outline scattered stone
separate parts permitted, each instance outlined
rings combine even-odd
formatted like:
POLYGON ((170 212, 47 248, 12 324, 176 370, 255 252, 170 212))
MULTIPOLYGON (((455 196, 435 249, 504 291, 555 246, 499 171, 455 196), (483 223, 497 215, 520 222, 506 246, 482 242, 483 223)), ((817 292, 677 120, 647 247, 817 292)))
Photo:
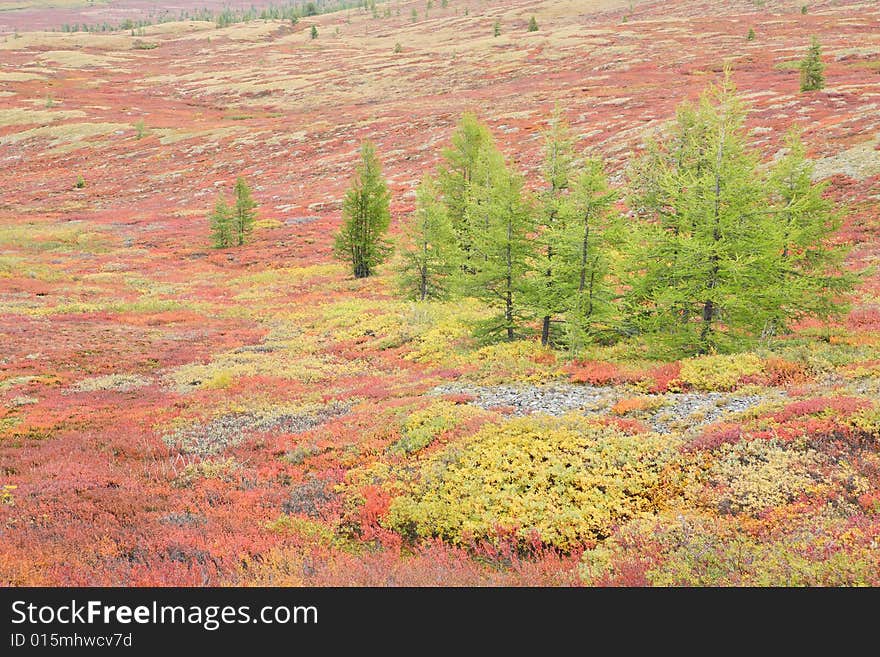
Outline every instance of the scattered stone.
MULTIPOLYGON (((430 394, 439 395, 465 395, 475 397, 470 403, 488 410, 500 408, 513 409, 511 414, 518 416, 540 413, 556 416, 579 410, 586 415, 607 415, 614 403, 627 396, 626 391, 618 388, 575 384, 559 382, 541 385, 514 385, 480 386, 464 384, 446 384, 434 388, 430 394)), ((654 431, 661 433, 670 433, 675 429, 692 429, 720 420, 725 416, 740 413, 766 399, 756 395, 739 395, 735 393, 705 392, 656 394, 664 403, 645 420, 654 431)))
POLYGON ((217 454, 242 442, 247 435, 255 433, 300 433, 313 428, 332 418, 345 414, 349 408, 349 403, 334 402, 318 410, 301 413, 242 412, 222 415, 206 423, 195 423, 178 429, 162 437, 163 441, 171 447, 179 449, 185 453, 198 455, 203 457, 217 454))

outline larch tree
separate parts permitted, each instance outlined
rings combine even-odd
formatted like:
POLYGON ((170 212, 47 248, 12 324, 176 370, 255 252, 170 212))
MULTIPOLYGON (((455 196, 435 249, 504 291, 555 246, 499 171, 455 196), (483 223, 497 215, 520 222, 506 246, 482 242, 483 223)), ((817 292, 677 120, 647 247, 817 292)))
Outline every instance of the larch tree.
POLYGON ((253 199, 251 193, 250 188, 243 176, 238 176, 234 187, 235 203, 233 210, 233 227, 234 239, 239 246, 244 244, 246 240, 251 234, 256 216, 256 204, 253 199))
POLYGON ((814 164, 806 155, 806 150, 798 131, 794 129, 787 134, 785 141, 785 154, 775 162, 769 177, 770 206, 781 231, 780 256, 783 276, 778 283, 780 311, 766 332, 773 333, 787 330, 790 323, 806 316, 827 318, 843 312, 845 308, 840 295, 850 289, 854 281, 853 276, 843 271, 842 265, 848 246, 829 244, 829 237, 840 227, 841 218, 824 195, 828 183, 813 182, 814 164))
POLYGON ((209 220, 212 242, 215 248, 226 248, 232 245, 233 241, 233 214, 231 209, 222 194, 219 194, 213 210, 209 216, 209 220))
POLYGON ((597 158, 588 158, 573 184, 569 203, 570 215, 560 231, 558 243, 560 265, 557 266, 557 289, 565 300, 566 333, 569 346, 575 351, 602 334, 610 332, 615 318, 615 290, 609 281, 612 251, 619 241, 620 220, 612 210, 618 195, 610 188, 602 161, 597 158))
POLYGON ((472 229, 469 223, 468 210, 474 177, 480 162, 481 151, 492 143, 491 135, 487 127, 478 121, 474 114, 465 113, 462 117, 451 137, 451 146, 442 151, 443 161, 439 169, 438 182, 456 238, 458 246, 462 253, 462 267, 466 270, 472 256, 473 240, 472 229))
POLYGON ((530 295, 530 304, 535 310, 541 322, 541 343, 545 346, 554 343, 554 337, 551 333, 552 325, 561 321, 560 316, 566 309, 571 291, 564 278, 567 267, 566 259, 570 254, 560 253, 560 246, 566 235, 571 206, 568 194, 574 158, 573 140, 567 123, 557 106, 544 136, 543 190, 540 196, 536 241, 538 252, 534 267, 537 271, 532 280, 533 285, 530 295))
POLYGON ((532 210, 524 196, 522 178, 507 167, 501 156, 492 148, 485 147, 481 155, 478 170, 483 178, 474 189, 470 199, 468 214, 473 226, 478 229, 473 232, 474 271, 466 280, 463 288, 465 293, 482 300, 496 313, 479 327, 478 334, 490 339, 502 338, 511 341, 518 337, 527 317, 528 276, 535 255, 533 242, 530 237, 534 230, 532 210))
POLYGON ((758 166, 758 158, 745 144, 744 113, 728 71, 723 81, 704 92, 697 108, 683 108, 668 143, 655 145, 647 155, 652 173, 648 178, 636 181, 635 205, 651 219, 643 225, 642 248, 631 254, 635 274, 628 299, 634 322, 660 342, 666 341, 677 351, 700 353, 732 350, 753 338, 779 313, 778 282, 781 275, 781 227, 767 212, 767 197, 758 166))
POLYGON ((819 90, 823 88, 825 84, 824 71, 824 64, 821 58, 821 45, 817 38, 814 36, 806 54, 800 63, 800 92, 819 90))
POLYGON ((353 182, 346 195, 342 206, 343 226, 335 237, 334 252, 337 258, 349 263, 356 278, 364 278, 374 273, 375 267, 385 260, 391 249, 385 238, 390 222, 390 196, 374 146, 368 139, 360 148, 360 161, 356 169, 353 182))
POLYGON ((399 272, 399 286, 406 298, 422 301, 430 299, 444 299, 449 293, 449 282, 457 263, 456 245, 451 223, 446 208, 441 199, 437 183, 432 176, 426 175, 416 191, 416 207, 413 219, 406 229, 407 246, 403 251, 403 257, 399 272))

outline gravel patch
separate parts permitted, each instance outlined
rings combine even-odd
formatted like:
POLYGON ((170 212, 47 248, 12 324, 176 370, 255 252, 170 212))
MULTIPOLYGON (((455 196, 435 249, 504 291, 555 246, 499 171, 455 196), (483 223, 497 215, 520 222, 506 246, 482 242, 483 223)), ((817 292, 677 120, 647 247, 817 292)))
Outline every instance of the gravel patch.
MULTIPOLYGON (((614 387, 582 385, 567 383, 552 383, 543 385, 515 385, 481 386, 462 384, 446 384, 434 388, 430 393, 436 395, 467 395, 475 398, 469 403, 488 410, 502 408, 512 409, 512 415, 519 416, 540 413, 557 416, 578 410, 586 415, 607 415, 616 402, 632 394, 614 387)), ((717 421, 726 416, 742 412, 767 399, 762 396, 715 392, 690 392, 653 395, 662 401, 657 409, 639 417, 655 431, 662 433, 670 433, 675 430, 689 430, 717 421)))
POLYGON ((163 441, 168 445, 189 454, 195 454, 203 457, 218 454, 229 448, 242 442, 247 435, 255 433, 299 433, 313 428, 332 418, 347 413, 349 404, 334 402, 319 410, 305 413, 265 413, 247 412, 222 415, 206 423, 196 423, 183 427, 163 436, 163 441))
POLYGON ((485 409, 504 407, 513 408, 513 415, 521 416, 539 412, 556 416, 577 410, 594 411, 607 406, 615 394, 614 387, 605 387, 587 386, 559 383, 560 384, 527 385, 472 386, 457 384, 448 384, 436 387, 430 392, 437 395, 452 394, 463 394, 476 397, 471 403, 485 409))
POLYGON ((667 393, 663 396, 667 403, 647 420, 653 430, 662 433, 670 433, 676 425, 681 429, 696 428, 716 421, 729 414, 739 413, 761 402, 762 396, 738 396, 726 393, 667 393))

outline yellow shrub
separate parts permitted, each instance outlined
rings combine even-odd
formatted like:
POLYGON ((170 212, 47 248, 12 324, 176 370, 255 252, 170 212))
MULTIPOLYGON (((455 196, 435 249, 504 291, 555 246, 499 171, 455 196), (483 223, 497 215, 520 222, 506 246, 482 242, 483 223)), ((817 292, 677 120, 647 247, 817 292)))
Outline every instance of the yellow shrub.
POLYGON ((225 459, 211 459, 189 464, 178 474, 174 481, 174 485, 180 488, 185 488, 191 486, 195 481, 203 479, 220 479, 228 482, 232 473, 239 467, 235 459, 230 457, 225 459))
POLYGON ((656 434, 626 435, 614 428, 601 426, 575 414, 559 418, 534 416, 487 427, 473 436, 438 453, 423 463, 420 478, 409 494, 393 499, 386 522, 392 528, 411 537, 439 536, 454 543, 465 543, 470 539, 492 539, 498 529, 514 531, 524 541, 536 534, 543 543, 568 550, 590 539, 609 535, 614 525, 624 519, 656 509, 664 496, 662 471, 670 455, 670 441, 656 434))
POLYGON ((820 494, 845 481, 854 494, 866 490, 866 482, 848 466, 839 463, 828 475, 828 457, 812 449, 796 444, 783 444, 773 440, 753 440, 722 446, 719 450, 720 456, 706 471, 706 480, 710 487, 709 492, 703 494, 702 504, 710 506, 723 513, 758 516, 764 510, 789 504, 803 495, 810 496, 820 494))
POLYGON ((264 218, 253 223, 253 228, 258 229, 275 229, 280 228, 284 226, 283 222, 277 219, 273 218, 264 218))
POLYGON ((202 382, 201 387, 209 389, 225 389, 231 386, 233 381, 233 377, 231 372, 227 370, 222 370, 217 372, 209 379, 202 382))
POLYGON ((409 415, 403 423, 402 430, 402 436, 392 448, 396 451, 410 453, 420 450, 427 446, 442 434, 453 429, 466 420, 478 415, 482 412, 473 406, 461 405, 444 400, 440 400, 427 407, 418 410, 409 415))
POLYGON ((454 366, 461 364, 462 358, 458 352, 458 348, 472 337, 474 322, 485 317, 486 309, 470 300, 460 300, 454 302, 413 304, 414 310, 410 312, 409 322, 415 325, 413 329, 414 336, 410 344, 411 350, 404 358, 418 362, 428 362, 454 366))
POLYGON ((680 380, 698 389, 712 391, 730 390, 736 387, 737 383, 745 376, 762 373, 763 369, 763 360, 757 355, 750 353, 731 355, 715 355, 705 356, 689 359, 681 362, 680 380))
POLYGON ((876 404, 865 409, 858 411, 848 418, 847 422, 857 431, 862 434, 869 435, 876 439, 880 440, 880 405, 876 404))
POLYGON ((286 514, 282 514, 275 520, 267 523, 266 527, 271 531, 281 534, 294 535, 307 540, 321 545, 328 546, 332 544, 334 540, 333 532, 327 527, 319 522, 297 516, 293 516, 286 514))
POLYGON ((4 484, 0 489, 0 504, 13 506, 15 503, 14 497, 12 491, 18 487, 14 485, 4 484))

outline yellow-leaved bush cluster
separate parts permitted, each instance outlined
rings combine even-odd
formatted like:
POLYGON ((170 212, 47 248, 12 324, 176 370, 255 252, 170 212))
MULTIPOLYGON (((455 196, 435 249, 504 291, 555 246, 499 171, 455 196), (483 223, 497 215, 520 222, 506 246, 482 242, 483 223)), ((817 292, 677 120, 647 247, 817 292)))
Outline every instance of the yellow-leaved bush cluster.
POLYGON ((408 415, 401 425, 401 437, 394 445, 392 450, 404 453, 412 453, 422 449, 430 444, 438 437, 453 430, 464 422, 483 415, 489 415, 484 411, 474 406, 459 404, 444 400, 439 400, 426 407, 417 410, 408 415))
POLYGON ((743 514, 757 517, 764 511, 794 502, 800 498, 833 493, 835 489, 845 491, 852 500, 869 489, 869 483, 844 461, 835 462, 829 456, 798 442, 789 444, 774 439, 770 440, 747 440, 720 446, 716 451, 715 459, 701 475, 708 486, 694 495, 696 504, 713 508, 720 513, 736 515, 743 514))
POLYGON ((681 361, 680 380, 696 389, 712 391, 722 391, 734 389, 739 381, 744 377, 761 373, 764 368, 764 360, 753 352, 729 355, 713 355, 698 357, 681 361))
POLYGON ((525 542, 537 537, 543 544, 567 551, 589 540, 608 536, 617 523, 659 509, 675 487, 665 467, 674 457, 675 442, 656 433, 629 435, 618 429, 574 414, 562 417, 532 416, 489 425, 470 437, 426 458, 408 491, 393 500, 383 524, 411 539, 437 536, 456 544, 466 544, 473 540, 491 540, 501 532, 512 533, 525 542))

